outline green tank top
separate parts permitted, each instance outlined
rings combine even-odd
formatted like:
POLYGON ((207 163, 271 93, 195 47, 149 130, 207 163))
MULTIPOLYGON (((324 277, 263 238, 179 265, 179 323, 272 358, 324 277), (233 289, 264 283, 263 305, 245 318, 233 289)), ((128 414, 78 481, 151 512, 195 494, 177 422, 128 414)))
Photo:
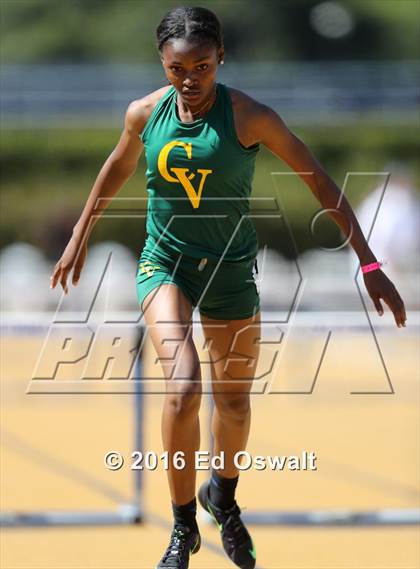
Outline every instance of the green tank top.
POLYGON ((175 252, 198 258, 218 259, 225 251, 224 260, 230 261, 249 260, 257 255, 258 243, 255 227, 249 216, 249 203, 255 166, 255 159, 260 147, 258 143, 246 149, 238 140, 235 129, 230 95, 227 87, 221 83, 216 83, 216 100, 206 115, 189 123, 183 123, 178 116, 176 100, 176 89, 172 86, 158 102, 140 135, 145 147, 147 190, 148 198, 146 226, 146 234, 154 240, 160 240, 175 252))

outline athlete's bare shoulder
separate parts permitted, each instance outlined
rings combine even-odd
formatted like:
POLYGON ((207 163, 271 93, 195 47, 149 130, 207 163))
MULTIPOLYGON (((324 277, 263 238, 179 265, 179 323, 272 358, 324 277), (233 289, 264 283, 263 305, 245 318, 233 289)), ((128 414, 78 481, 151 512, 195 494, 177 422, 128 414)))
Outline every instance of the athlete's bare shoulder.
POLYGON ((235 113, 237 111, 246 116, 250 113, 254 116, 259 113, 264 109, 265 105, 259 102, 258 101, 242 91, 231 87, 227 87, 230 93, 233 109, 235 113))
POLYGON ((133 100, 128 106, 125 119, 125 126, 127 130, 133 131, 138 135, 142 132, 155 107, 160 100, 171 87, 171 85, 167 85, 154 91, 140 99, 133 100))
POLYGON ((267 107, 242 91, 231 87, 228 87, 232 103, 232 107, 237 135, 240 141, 246 148, 260 141, 255 128, 256 123, 263 114, 267 108, 267 107))

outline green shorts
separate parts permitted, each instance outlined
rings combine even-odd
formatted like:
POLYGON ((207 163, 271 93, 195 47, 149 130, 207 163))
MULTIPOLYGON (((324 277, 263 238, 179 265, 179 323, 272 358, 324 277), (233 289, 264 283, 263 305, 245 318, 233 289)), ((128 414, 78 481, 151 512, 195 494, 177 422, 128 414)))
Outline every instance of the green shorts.
POLYGON ((166 244, 158 243, 149 235, 140 256, 136 277, 137 295, 141 307, 147 295, 153 290, 163 284, 173 283, 179 287, 194 308, 198 307, 200 313, 211 318, 228 320, 249 318, 257 313, 260 308, 260 297, 254 278, 258 270, 256 258, 244 261, 219 261, 206 258, 194 258, 181 253, 172 252, 166 244))

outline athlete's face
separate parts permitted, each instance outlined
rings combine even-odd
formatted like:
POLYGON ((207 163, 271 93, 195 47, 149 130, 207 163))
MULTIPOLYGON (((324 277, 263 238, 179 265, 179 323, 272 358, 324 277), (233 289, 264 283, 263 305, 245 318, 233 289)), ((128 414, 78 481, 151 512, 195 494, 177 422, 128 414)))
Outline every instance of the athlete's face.
POLYGON ((161 53, 161 59, 167 79, 175 87, 183 101, 191 107, 198 107, 209 95, 213 90, 216 79, 217 70, 219 63, 223 58, 223 48, 218 49, 214 44, 201 44, 193 43, 183 39, 175 39, 165 43, 161 53))

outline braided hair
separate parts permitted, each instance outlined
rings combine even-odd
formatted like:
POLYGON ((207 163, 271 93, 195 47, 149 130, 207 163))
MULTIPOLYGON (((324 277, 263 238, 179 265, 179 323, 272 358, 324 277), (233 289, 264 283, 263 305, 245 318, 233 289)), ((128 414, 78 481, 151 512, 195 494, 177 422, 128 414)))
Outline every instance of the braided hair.
POLYGON ((168 12, 164 17, 157 28, 156 33, 158 50, 161 52, 166 42, 175 39, 184 39, 195 42, 213 43, 218 48, 222 47, 223 43, 222 30, 219 20, 213 12, 205 8, 199 7, 177 7, 168 12))

